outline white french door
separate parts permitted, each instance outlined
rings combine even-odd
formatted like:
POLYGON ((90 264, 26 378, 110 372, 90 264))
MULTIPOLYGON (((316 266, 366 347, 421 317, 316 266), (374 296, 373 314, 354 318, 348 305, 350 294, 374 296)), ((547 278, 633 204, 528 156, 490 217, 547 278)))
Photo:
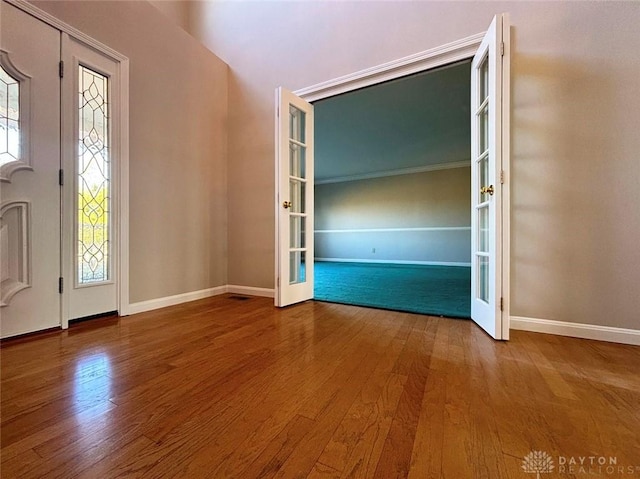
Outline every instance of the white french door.
POLYGON ((60 273, 60 193, 58 182, 60 163, 60 84, 58 72, 60 57, 60 32, 2 0, 0 16, 1 79, 0 84, 0 170, 2 181, 0 188, 0 245, 2 277, 1 289, 0 328, 2 338, 60 326, 60 296, 58 292, 58 282, 60 273))
POLYGON ((313 298, 314 252, 314 193, 313 106, 287 90, 280 88, 276 92, 276 246, 276 272, 275 305, 281 307, 307 300, 313 298))
POLYGON ((503 288, 507 287, 508 273, 503 266, 503 252, 507 242, 503 242, 503 231, 508 231, 508 189, 505 176, 509 163, 509 24, 507 15, 497 15, 493 20, 472 62, 471 75, 471 110, 472 198, 471 211, 472 225, 471 316, 474 321, 495 339, 508 339, 509 329, 508 317, 504 311, 503 288))

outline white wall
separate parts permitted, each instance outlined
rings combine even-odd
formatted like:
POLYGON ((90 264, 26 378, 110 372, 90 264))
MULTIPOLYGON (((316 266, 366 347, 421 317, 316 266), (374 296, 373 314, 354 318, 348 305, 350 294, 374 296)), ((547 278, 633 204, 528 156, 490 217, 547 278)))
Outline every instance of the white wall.
POLYGON ((274 142, 273 138, 274 90, 279 84, 295 90, 431 48, 486 30, 495 12, 511 12, 512 32, 512 315, 633 328, 639 328, 640 248, 636 247, 640 224, 640 170, 638 166, 640 111, 638 80, 640 76, 640 3, 632 2, 228 2, 193 2, 191 31, 230 65, 229 94, 229 282, 261 287, 273 287, 274 223, 274 142))
POLYGON ((315 258, 332 258, 354 260, 402 262, 407 261, 431 263, 459 263, 470 264, 471 237, 470 232, 470 167, 465 167, 411 174, 316 185, 315 190, 315 258))
POLYGON ((127 56, 130 64, 130 301, 136 302, 191 292, 227 284, 227 186, 226 182, 227 100, 227 65, 145 1, 113 2, 91 1, 42 1, 33 4, 127 56))

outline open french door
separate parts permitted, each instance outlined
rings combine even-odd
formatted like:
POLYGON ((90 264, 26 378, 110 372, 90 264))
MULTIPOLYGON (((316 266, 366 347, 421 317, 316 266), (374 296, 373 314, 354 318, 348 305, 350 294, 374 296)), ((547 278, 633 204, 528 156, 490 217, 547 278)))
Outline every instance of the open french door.
POLYGON ((313 298, 314 240, 314 189, 313 106, 286 89, 278 88, 276 93, 276 268, 275 305, 280 307, 304 301, 313 298))
POLYGON ((509 330, 508 310, 503 299, 508 297, 505 291, 508 287, 508 241, 504 241, 504 235, 508 233, 508 186, 506 174, 509 164, 509 27, 508 16, 503 14, 494 18, 472 62, 471 75, 471 138, 472 170, 471 215, 472 221, 471 316, 474 321, 495 339, 508 340, 509 330))

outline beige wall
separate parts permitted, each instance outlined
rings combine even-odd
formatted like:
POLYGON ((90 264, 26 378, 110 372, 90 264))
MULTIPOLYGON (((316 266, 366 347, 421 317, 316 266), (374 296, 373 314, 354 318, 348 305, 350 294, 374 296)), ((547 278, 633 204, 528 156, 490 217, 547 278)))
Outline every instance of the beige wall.
POLYGON ((32 3, 125 55, 130 59, 130 301, 135 302, 174 295, 226 284, 226 215, 227 211, 226 158, 227 66, 185 32, 177 27, 147 2, 57 2, 45 1, 32 3))
POLYGON ((189 0, 148 0, 151 4, 162 12, 166 16, 179 26, 185 30, 189 30, 190 20, 190 10, 189 0))
POLYGON ((470 233, 470 167, 465 167, 403 175, 315 185, 315 258, 359 259, 357 260, 410 261, 456 263, 470 263, 471 244, 470 233), (456 229, 437 229, 452 227, 456 229))
POLYGON ((274 88, 281 85, 294 90, 450 42, 485 30, 496 12, 511 12, 512 25, 512 266, 512 315, 633 328, 639 328, 640 248, 636 247, 640 224, 640 170, 638 166, 640 111, 638 88, 640 66, 639 3, 532 2, 194 2, 190 30, 230 65, 229 94, 229 283, 273 288, 274 212, 273 118, 274 88))
POLYGON ((315 190, 315 229, 358 229, 381 228, 444 227, 470 227, 470 167, 430 171, 408 175, 401 175, 316 185, 315 190))

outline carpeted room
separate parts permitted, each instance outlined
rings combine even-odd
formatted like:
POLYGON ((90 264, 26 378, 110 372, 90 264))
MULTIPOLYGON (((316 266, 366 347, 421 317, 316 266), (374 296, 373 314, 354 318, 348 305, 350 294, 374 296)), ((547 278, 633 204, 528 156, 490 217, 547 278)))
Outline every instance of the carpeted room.
POLYGON ((315 248, 314 299, 325 301, 460 318, 470 318, 470 186, 469 63, 465 62, 315 102, 315 248))

